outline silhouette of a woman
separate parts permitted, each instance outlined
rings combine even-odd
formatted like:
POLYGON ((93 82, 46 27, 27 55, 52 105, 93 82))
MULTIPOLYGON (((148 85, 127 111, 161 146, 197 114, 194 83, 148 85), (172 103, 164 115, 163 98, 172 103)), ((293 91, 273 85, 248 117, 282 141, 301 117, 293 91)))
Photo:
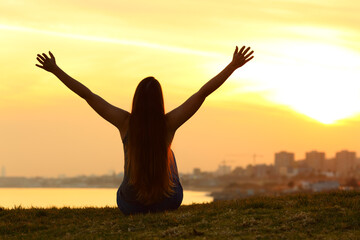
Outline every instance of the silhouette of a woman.
POLYGON ((36 55, 40 64, 35 65, 54 74, 58 78, 71 90, 84 99, 99 115, 119 129, 124 146, 125 160, 123 181, 117 192, 117 203, 120 210, 126 215, 138 213, 156 212, 177 209, 181 204, 183 196, 183 190, 179 180, 175 157, 171 149, 171 144, 176 130, 191 117, 200 108, 206 97, 223 84, 234 71, 252 59, 253 51, 243 46, 240 50, 236 47, 231 62, 216 76, 209 81, 181 105, 170 112, 165 114, 162 90, 159 82, 154 77, 148 77, 142 80, 137 87, 134 95, 131 113, 110 104, 102 98, 91 91, 85 86, 68 75, 57 66, 54 55, 50 52, 48 57, 45 53, 36 55))

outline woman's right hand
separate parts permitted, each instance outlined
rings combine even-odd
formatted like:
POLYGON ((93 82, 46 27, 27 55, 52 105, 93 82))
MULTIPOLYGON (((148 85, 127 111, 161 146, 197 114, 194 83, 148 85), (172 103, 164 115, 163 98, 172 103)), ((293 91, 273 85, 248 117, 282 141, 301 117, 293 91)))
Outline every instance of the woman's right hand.
POLYGON ((244 45, 239 51, 237 45, 233 55, 233 59, 231 63, 235 68, 238 68, 242 66, 253 58, 254 57, 250 55, 252 55, 254 51, 250 51, 249 53, 250 47, 246 48, 246 50, 244 45))
POLYGON ((49 51, 50 58, 44 53, 41 54, 43 55, 37 54, 37 59, 41 65, 37 64, 35 65, 38 67, 50 72, 53 72, 57 67, 54 55, 49 51))

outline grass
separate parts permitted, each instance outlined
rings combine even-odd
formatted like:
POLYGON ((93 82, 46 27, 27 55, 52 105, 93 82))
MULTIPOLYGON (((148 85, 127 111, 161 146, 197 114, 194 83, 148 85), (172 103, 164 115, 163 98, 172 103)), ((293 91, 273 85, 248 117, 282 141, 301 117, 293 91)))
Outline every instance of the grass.
POLYGON ((20 207, 13 209, 6 209, 0 208, 0 239, 360 239, 360 191, 355 191, 309 194, 300 194, 275 197, 255 197, 247 199, 181 206, 177 211, 142 215, 137 215, 126 217, 116 208, 54 208, 44 209, 40 208, 24 209, 20 207))

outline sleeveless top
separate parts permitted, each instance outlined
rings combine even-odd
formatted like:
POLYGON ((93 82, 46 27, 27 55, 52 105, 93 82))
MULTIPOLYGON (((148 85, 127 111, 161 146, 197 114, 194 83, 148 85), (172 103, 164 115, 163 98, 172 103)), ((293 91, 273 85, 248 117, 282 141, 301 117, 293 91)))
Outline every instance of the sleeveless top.
MULTIPOLYGON (((123 141, 124 155, 124 176, 123 181, 119 188, 119 192, 121 196, 122 199, 127 202, 130 203, 140 204, 136 199, 136 191, 133 186, 129 183, 129 177, 126 172, 126 168, 128 163, 128 157, 126 143, 127 145, 127 134, 122 141, 123 141)), ((174 165, 175 166, 171 167, 171 172, 174 184, 174 196, 181 188, 181 196, 182 194, 182 187, 180 183, 179 178, 176 161, 175 156, 172 150, 171 151, 173 156, 174 162, 173 160, 174 165)), ((171 195, 170 198, 172 197, 171 195)))

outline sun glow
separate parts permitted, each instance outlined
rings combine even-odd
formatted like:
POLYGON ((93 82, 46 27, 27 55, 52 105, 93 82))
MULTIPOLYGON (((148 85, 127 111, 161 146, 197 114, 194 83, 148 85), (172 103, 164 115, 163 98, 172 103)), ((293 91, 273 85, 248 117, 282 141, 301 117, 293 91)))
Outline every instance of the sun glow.
POLYGON ((267 49, 271 49, 276 55, 269 51, 266 56, 262 57, 247 67, 249 71, 242 73, 242 78, 248 79, 247 86, 238 87, 238 92, 259 92, 260 95, 265 93, 265 98, 274 103, 287 106, 296 111, 320 122, 324 124, 332 124, 342 119, 348 118, 360 113, 360 82, 358 78, 360 75, 360 54, 339 46, 319 43, 299 42, 294 41, 288 42, 266 43, 267 49), (262 69, 258 72, 256 69, 262 69))

